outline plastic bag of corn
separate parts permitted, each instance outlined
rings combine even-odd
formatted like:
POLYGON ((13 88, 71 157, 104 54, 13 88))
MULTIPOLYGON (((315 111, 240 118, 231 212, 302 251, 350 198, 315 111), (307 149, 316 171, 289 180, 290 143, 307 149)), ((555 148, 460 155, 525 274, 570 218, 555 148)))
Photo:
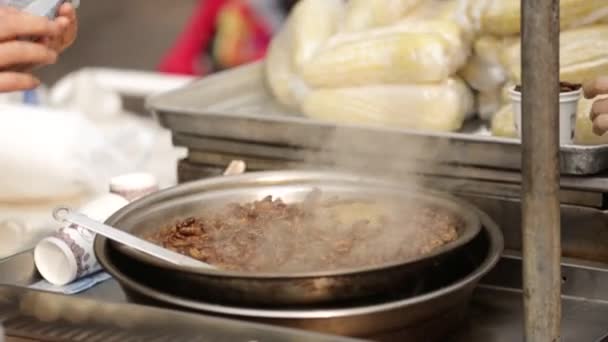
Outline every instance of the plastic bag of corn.
POLYGON ((343 20, 345 7, 342 0, 307 0, 301 1, 295 6, 289 19, 292 32, 291 37, 292 42, 293 66, 297 70, 315 55, 320 48, 325 44, 327 40, 337 32, 343 20))
POLYGON ((388 27, 369 30, 358 33, 338 35, 330 40, 313 58, 300 69, 302 76, 306 82, 315 87, 346 87, 377 84, 440 82, 454 74, 466 61, 469 51, 469 47, 462 30, 456 23, 449 21, 423 21, 417 22, 405 21, 388 27))
POLYGON ((477 112, 479 117, 483 120, 490 121, 499 110, 504 104, 502 97, 502 90, 499 88, 493 91, 481 92, 477 94, 477 112))
POLYGON ((473 57, 469 59, 466 66, 460 71, 460 75, 464 78, 471 87, 481 92, 492 92, 503 85, 508 79, 508 71, 504 64, 504 56, 508 48, 516 44, 519 40, 514 37, 499 38, 488 36, 483 36, 476 40, 473 45, 473 57))
POLYGON ((342 30, 345 32, 355 32, 377 27, 389 25, 403 18, 408 13, 421 4, 423 0, 348 0, 345 18, 342 30))
POLYGON ((474 99, 471 91, 461 79, 450 79, 439 84, 419 85, 414 84, 366 86, 347 88, 313 90, 305 99, 302 105, 303 113, 312 118, 329 121, 359 124, 388 125, 394 127, 432 131, 456 131, 460 129, 467 116, 473 112, 474 106, 474 99))
MULTIPOLYGON (((608 74, 608 25, 597 25, 563 32, 560 35, 560 79, 567 82, 582 83, 598 76, 608 74)), ((518 43, 507 49, 504 58, 511 78, 514 82, 519 83, 521 79, 521 44, 518 43)))
MULTIPOLYGON (((520 33, 520 0, 462 0, 468 7, 469 15, 476 20, 476 25, 481 33, 502 36, 514 35, 520 33)), ((570 29, 580 27, 599 22, 605 21, 608 16, 608 1, 604 0, 560 0, 560 24, 562 29, 570 29)))
POLYGON ((511 104, 508 104, 501 107, 494 115, 492 119, 491 126, 491 131, 494 136, 500 137, 513 138, 517 137, 517 133, 515 128, 514 117, 513 109, 511 104))
POLYGON ((299 108, 299 95, 303 92, 307 91, 307 87, 297 74, 293 70, 292 60, 289 54, 291 39, 291 29, 286 25, 270 44, 264 65, 264 72, 266 76, 266 83, 277 101, 281 104, 289 108, 299 108))

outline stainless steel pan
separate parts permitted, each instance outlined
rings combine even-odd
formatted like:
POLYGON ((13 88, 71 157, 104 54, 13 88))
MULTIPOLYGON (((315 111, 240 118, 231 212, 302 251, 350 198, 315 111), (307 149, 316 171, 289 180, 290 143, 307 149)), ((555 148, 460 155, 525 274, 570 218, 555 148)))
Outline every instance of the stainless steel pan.
MULTIPOLYGON (((245 273, 170 265, 129 248, 111 243, 120 253, 141 262, 146 271, 154 273, 182 292, 191 294, 202 300, 208 300, 220 303, 231 303, 272 306, 301 305, 349 301, 390 293, 409 291, 414 293, 420 285, 421 274, 430 267, 443 261, 464 246, 480 233, 480 221, 474 207, 447 195, 421 191, 386 182, 351 175, 313 172, 264 172, 205 180, 183 185, 149 196, 126 207, 110 218, 107 223, 135 234, 146 234, 176 220, 200 213, 202 209, 234 202, 244 202, 260 199, 268 195, 280 197, 287 202, 302 200, 312 189, 319 188, 324 194, 358 198, 389 199, 397 203, 413 201, 429 204, 457 215, 463 223, 459 230, 459 238, 429 254, 411 260, 397 260, 385 265, 338 271, 289 274, 277 273, 245 273)), ((109 242, 99 235, 96 239, 96 253, 103 251, 109 242)))
POLYGON ((289 309, 281 308, 276 309, 249 307, 244 304, 238 305, 221 305, 195 299, 177 289, 160 289, 161 278, 153 282, 156 276, 141 269, 141 263, 119 252, 108 244, 95 246, 99 260, 121 285, 130 299, 139 303, 156 305, 195 311, 238 319, 242 319, 348 336, 361 336, 390 341, 445 341, 452 331, 461 327, 471 295, 479 280, 495 266, 503 250, 503 238, 500 229, 487 215, 479 212, 483 226, 482 233, 440 268, 431 277, 430 281, 420 295, 412 297, 405 296, 396 298, 381 296, 364 303, 352 303, 339 306, 289 309))

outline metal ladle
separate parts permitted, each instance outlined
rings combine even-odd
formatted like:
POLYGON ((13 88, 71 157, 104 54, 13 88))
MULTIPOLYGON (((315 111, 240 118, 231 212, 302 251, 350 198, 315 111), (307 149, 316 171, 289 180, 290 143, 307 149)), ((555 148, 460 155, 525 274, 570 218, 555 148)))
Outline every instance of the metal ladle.
POLYGON ((193 267, 215 268, 215 267, 203 262, 159 246, 121 230, 94 220, 83 214, 66 207, 61 207, 53 210, 53 216, 57 221, 70 223, 89 230, 95 233, 144 253, 175 265, 193 267))
MULTIPOLYGON (((194 267, 203 267, 211 269, 215 269, 216 267, 182 254, 167 249, 116 228, 94 220, 83 214, 75 211, 67 207, 59 207, 53 211, 53 217, 58 221, 63 223, 65 222, 82 227, 111 240, 122 244, 146 254, 157 258, 175 265, 194 267)), ((231 162, 224 172, 224 176, 239 174, 245 172, 246 165, 243 161, 237 160, 231 162)))

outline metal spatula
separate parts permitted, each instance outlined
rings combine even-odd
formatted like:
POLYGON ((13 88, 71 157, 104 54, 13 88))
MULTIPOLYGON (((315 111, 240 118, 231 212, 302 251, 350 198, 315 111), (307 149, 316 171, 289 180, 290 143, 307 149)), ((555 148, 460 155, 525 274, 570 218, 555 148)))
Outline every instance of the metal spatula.
MULTIPOLYGON (((61 207, 54 210, 53 216, 57 221, 70 223, 82 227, 111 240, 125 245, 146 254, 176 265, 192 267, 203 267, 211 269, 215 269, 216 267, 182 254, 177 253, 147 241, 121 230, 92 219, 81 213, 72 210, 66 207, 61 207)), ((246 169, 246 165, 244 161, 236 160, 231 162, 224 172, 224 176, 242 174, 246 169)))

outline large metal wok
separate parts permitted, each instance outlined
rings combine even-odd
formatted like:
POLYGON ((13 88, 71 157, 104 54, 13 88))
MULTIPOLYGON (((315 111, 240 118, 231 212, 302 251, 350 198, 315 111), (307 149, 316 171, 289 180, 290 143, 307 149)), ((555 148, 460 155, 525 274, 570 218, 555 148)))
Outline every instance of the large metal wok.
POLYGON ((411 260, 398 260, 386 265, 338 271, 290 274, 233 272, 176 266, 161 261, 126 247, 110 242, 99 235, 95 242, 96 252, 103 264, 103 254, 109 244, 120 253, 140 263, 141 272, 153 275, 170 289, 197 299, 224 304, 243 304, 273 306, 306 305, 361 300, 381 294, 415 294, 421 288, 424 272, 431 272, 480 233, 480 222, 473 206, 446 195, 400 187, 395 184, 351 175, 313 172, 265 172, 205 180, 183 185, 149 196, 126 207, 110 218, 107 223, 138 235, 147 234, 175 221, 200 213, 202 209, 234 202, 245 202, 260 199, 268 195, 278 196, 287 202, 300 201, 316 187, 329 196, 337 195, 343 198, 351 197, 390 200, 394 203, 425 203, 450 212, 462 220, 457 239, 426 255, 411 260))
POLYGON ((479 280, 495 266, 499 259, 503 249, 503 238, 500 230, 492 220, 482 212, 478 212, 483 226, 482 232, 464 248, 459 250, 433 273, 428 275, 426 284, 419 295, 395 297, 380 295, 370 301, 344 304, 339 306, 320 306, 294 309, 276 308, 258 308, 245 305, 221 305, 199 300, 170 286, 169 282, 163 279, 156 279, 157 275, 148 273, 149 270, 142 269, 142 263, 122 253, 109 244, 96 244, 96 250, 99 260, 121 285, 130 299, 143 304, 149 304, 190 310, 228 317, 342 335, 368 337, 379 340, 441 341, 462 325, 472 293, 479 280), (169 286, 162 287, 165 281, 169 286))

